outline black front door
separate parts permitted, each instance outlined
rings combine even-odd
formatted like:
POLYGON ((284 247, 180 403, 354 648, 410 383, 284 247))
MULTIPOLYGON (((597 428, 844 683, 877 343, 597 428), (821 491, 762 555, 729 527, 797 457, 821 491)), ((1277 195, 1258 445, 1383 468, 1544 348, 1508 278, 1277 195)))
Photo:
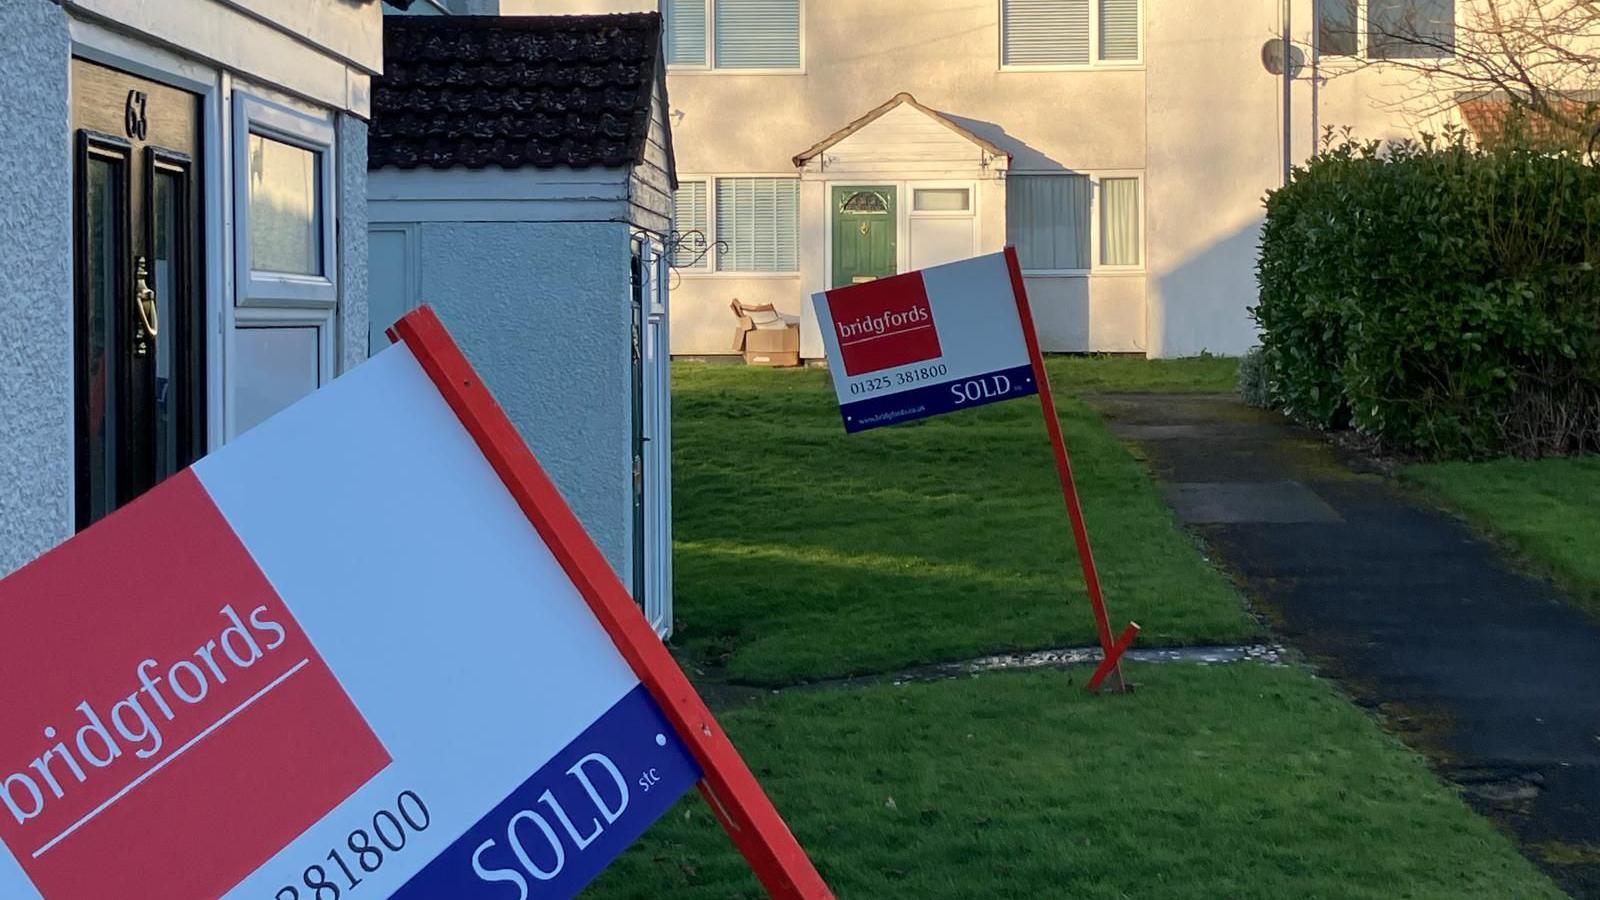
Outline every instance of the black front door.
POLYGON ((198 251, 200 107, 197 95, 81 60, 72 61, 75 150, 75 251, 76 511, 78 527, 85 527, 195 460, 204 451, 205 382, 203 308, 198 251))

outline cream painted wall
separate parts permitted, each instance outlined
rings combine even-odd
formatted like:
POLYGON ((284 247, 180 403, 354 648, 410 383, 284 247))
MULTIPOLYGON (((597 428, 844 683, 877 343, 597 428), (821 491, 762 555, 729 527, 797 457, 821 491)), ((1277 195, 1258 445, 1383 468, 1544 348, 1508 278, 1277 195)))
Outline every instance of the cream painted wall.
MULTIPOLYGON (((1013 153, 1011 172, 1078 170, 1144 174, 1147 262, 1143 273, 1028 279, 1047 349, 1143 352, 1156 356, 1243 352, 1256 340, 1247 311, 1255 296, 1254 271, 1263 198, 1283 181, 1282 81, 1262 69, 1261 44, 1281 33, 1282 0, 1146 0, 1145 66, 1064 72, 1001 72, 998 65, 998 0, 902 0, 869 4, 853 0, 805 0, 804 73, 752 75, 672 70, 668 81, 679 172, 689 175, 793 172, 791 157, 902 90, 1013 153)), ((1358 139, 1395 138, 1438 129, 1457 118, 1437 87, 1393 68, 1353 66, 1329 59, 1318 94, 1318 124, 1352 127, 1358 139)), ((804 293, 827 279, 823 255, 803 250, 800 279, 680 278, 673 296, 674 353, 727 352, 730 297, 768 301, 798 315, 804 293)), ((500 0, 507 13, 568 13, 655 9, 654 0, 500 0)), ((1310 72, 1294 83, 1289 116, 1295 162, 1303 161, 1315 148, 1310 72)), ((822 185, 802 186, 801 241, 824 233, 822 185)), ((1290 0, 1294 39, 1309 52, 1313 0, 1290 0)), ((984 248, 1004 241, 1003 209, 983 222, 984 248)), ((1464 15, 1475 4, 1459 0, 1464 15)))

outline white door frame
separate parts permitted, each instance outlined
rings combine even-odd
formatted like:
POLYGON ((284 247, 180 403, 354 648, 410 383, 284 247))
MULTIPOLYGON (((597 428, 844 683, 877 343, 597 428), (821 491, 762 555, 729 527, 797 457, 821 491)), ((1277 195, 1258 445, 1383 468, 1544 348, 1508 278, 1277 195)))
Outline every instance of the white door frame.
POLYGON ((663 640, 671 636, 673 625, 672 566, 671 408, 670 387, 670 340, 668 318, 668 267, 663 244, 654 237, 642 243, 641 250, 645 280, 644 291, 643 329, 640 338, 641 365, 643 370, 643 463, 645 518, 644 613, 663 640))

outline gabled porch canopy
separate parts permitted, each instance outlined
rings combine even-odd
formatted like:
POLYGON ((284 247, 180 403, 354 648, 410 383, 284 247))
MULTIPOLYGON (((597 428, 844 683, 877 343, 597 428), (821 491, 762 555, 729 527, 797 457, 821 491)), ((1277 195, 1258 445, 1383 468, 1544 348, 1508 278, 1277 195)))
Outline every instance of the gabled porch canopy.
POLYGON ((902 167, 947 169, 1006 169, 1011 159, 1010 153, 975 133, 952 118, 919 102, 909 92, 902 92, 836 131, 793 158, 795 167, 807 172, 828 171, 851 156, 861 155, 902 167), (943 133, 947 140, 936 139, 943 133))

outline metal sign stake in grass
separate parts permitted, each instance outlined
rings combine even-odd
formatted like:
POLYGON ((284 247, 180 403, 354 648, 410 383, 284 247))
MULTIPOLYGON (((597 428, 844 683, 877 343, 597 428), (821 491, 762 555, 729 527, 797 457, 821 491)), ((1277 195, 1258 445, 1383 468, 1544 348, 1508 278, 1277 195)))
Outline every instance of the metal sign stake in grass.
POLYGON ((695 784, 769 893, 785 900, 832 900, 829 889, 601 553, 433 313, 422 307, 395 325, 398 342, 0 582, 0 835, 0 896, 8 900, 381 900, 555 900, 574 896, 695 784))
POLYGON ((1133 622, 1113 638, 1087 530, 1015 250, 1009 246, 1002 252, 815 294, 813 300, 846 430, 851 433, 1034 394, 1038 394, 1104 658, 1086 684, 1094 692, 1108 679, 1114 690, 1125 690, 1119 661, 1140 630, 1133 622))

